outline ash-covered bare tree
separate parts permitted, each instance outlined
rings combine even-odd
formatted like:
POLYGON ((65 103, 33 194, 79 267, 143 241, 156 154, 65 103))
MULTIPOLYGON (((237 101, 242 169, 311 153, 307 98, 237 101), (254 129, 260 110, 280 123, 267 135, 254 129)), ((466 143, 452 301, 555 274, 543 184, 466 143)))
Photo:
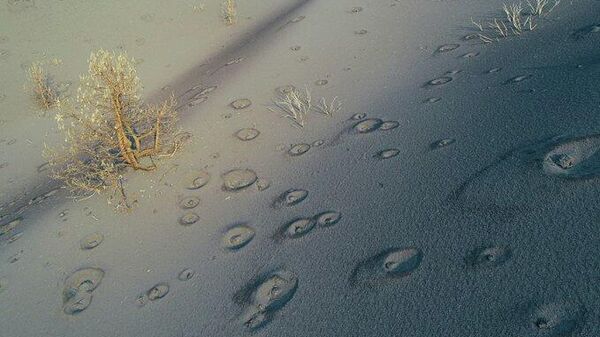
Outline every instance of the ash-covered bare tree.
POLYGON ((62 181, 78 196, 88 196, 111 189, 121 197, 115 206, 129 208, 122 176, 127 169, 146 171, 156 169, 155 158, 173 155, 182 145, 176 130, 177 115, 173 96, 159 105, 146 105, 140 99, 141 88, 135 67, 135 62, 124 54, 98 50, 90 55, 88 74, 82 76, 75 102, 58 102, 58 112, 56 116, 59 129, 64 132, 65 144, 56 148, 46 148, 45 154, 49 161, 53 177, 62 181))

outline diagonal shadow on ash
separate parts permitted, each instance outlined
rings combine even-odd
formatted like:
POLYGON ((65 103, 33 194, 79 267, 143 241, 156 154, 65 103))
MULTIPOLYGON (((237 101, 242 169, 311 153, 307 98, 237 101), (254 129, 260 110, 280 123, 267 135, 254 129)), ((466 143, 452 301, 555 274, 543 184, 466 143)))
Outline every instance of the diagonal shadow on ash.
POLYGON ((472 174, 446 197, 446 202, 452 204, 458 201, 459 199, 474 182, 483 177, 491 170, 507 160, 514 157, 524 157, 534 161, 541 160, 542 152, 550 147, 559 143, 564 140, 564 137, 554 135, 536 141, 517 145, 513 147, 496 157, 493 161, 472 174))

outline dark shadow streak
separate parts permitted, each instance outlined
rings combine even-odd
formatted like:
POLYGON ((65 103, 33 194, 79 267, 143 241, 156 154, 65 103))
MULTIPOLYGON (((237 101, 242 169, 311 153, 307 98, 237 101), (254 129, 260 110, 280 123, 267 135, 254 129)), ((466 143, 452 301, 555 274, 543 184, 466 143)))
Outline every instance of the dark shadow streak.
MULTIPOLYGON (((243 36, 233 41, 226 47, 202 60, 198 65, 186 72, 187 73, 169 84, 173 93, 182 106, 196 94, 196 90, 190 90, 196 86, 200 91, 202 85, 220 85, 224 78, 220 73, 223 69, 228 68, 233 69, 228 72, 229 73, 237 69, 236 65, 249 58, 249 55, 258 50, 267 42, 269 37, 295 22, 288 17, 312 0, 300 0, 292 5, 283 9, 267 20, 261 23, 254 29, 245 33, 243 36)), ((163 99, 165 95, 165 92, 157 91, 149 95, 149 100, 163 99)))
POLYGON ((529 142, 525 144, 520 144, 513 147, 507 151, 501 154, 494 160, 490 163, 472 174, 462 183, 447 196, 446 201, 451 203, 457 200, 473 182, 482 176, 501 163, 510 158, 516 153, 525 148, 525 149, 538 144, 547 142, 556 139, 555 135, 532 142, 529 142))

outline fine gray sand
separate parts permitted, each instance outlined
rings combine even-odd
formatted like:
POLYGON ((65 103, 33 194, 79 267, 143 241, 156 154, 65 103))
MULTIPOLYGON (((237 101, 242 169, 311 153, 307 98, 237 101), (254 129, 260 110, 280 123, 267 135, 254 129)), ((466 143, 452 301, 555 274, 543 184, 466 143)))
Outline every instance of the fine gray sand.
POLYGON ((502 0, 402 0, 364 1, 288 0, 238 1, 238 23, 227 27, 220 18, 221 1, 82 1, 2 0, 0 10, 0 337, 213 336, 600 336, 600 0, 564 0, 532 30, 484 45, 471 21, 502 17, 502 0), (30 62, 45 60, 64 97, 74 96, 91 51, 101 48, 126 52, 137 59, 145 100, 157 101, 175 93, 182 129, 192 135, 190 140, 173 158, 158 161, 157 171, 128 173, 125 178, 132 211, 118 212, 103 194, 75 202, 59 182, 50 180, 42 153, 44 145, 62 142, 51 111, 41 113, 23 87, 30 62), (303 127, 298 127, 272 103, 279 91, 289 86, 310 90, 314 101, 337 98, 343 106, 330 117, 311 110, 303 127))

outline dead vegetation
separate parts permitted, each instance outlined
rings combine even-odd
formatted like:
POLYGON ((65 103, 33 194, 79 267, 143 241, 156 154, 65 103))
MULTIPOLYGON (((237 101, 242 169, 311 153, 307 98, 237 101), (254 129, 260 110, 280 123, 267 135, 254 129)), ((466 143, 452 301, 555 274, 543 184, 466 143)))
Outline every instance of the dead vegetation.
POLYGON ((312 107, 311 102, 311 93, 306 87, 304 93, 303 93, 293 86, 290 89, 280 93, 280 95, 272 102, 285 113, 285 117, 293 121, 297 126, 302 127, 305 125, 306 120, 306 116, 312 107))
POLYGON ((550 0, 534 0, 533 2, 529 0, 527 0, 527 3, 530 9, 530 13, 531 15, 540 16, 546 15, 552 12, 555 8, 560 2, 560 0, 555 0, 553 4, 553 5, 550 6, 550 0))
POLYGON ((471 19, 472 24, 479 30, 478 37, 484 43, 490 43, 514 35, 520 35, 527 31, 533 31, 537 26, 537 20, 541 17, 547 15, 555 9, 561 0, 554 0, 554 4, 550 5, 550 0, 528 0, 527 3, 529 9, 525 10, 522 3, 504 4, 502 10, 505 17, 495 18, 487 22, 479 21, 475 21, 471 19))
POLYGON ((524 24, 522 19, 523 15, 523 8, 521 3, 514 3, 509 5, 505 4, 503 6, 503 10, 505 14, 506 19, 511 27, 512 32, 516 35, 520 35, 523 30, 524 24))
POLYGON ((123 185, 123 173, 128 169, 150 171, 157 168, 153 159, 164 156, 171 156, 180 148, 181 144, 176 135, 177 114, 174 109, 175 101, 173 97, 158 105, 146 105, 140 100, 141 87, 136 73, 135 62, 124 54, 117 54, 103 50, 99 50, 90 55, 88 73, 81 78, 75 102, 57 102, 58 110, 56 120, 65 137, 65 144, 57 149, 46 148, 45 154, 49 161, 53 177, 62 181, 79 197, 103 192, 108 189, 118 192, 117 208, 130 208, 123 185))
MULTIPOLYGON (((293 86, 289 85, 281 88, 277 90, 277 95, 273 101, 274 106, 278 108, 283 113, 283 117, 287 118, 293 121, 294 125, 303 128, 306 124, 307 116, 311 110, 330 117, 341 109, 342 104, 336 95, 329 103, 326 98, 322 97, 317 104, 313 107, 311 93, 306 87, 303 92, 293 86)), ((275 109, 269 107, 268 110, 275 112, 275 109)))
POLYGON ((332 116, 335 113, 341 109, 342 104, 338 99, 337 101, 337 96, 332 99, 330 103, 327 103, 327 100, 323 97, 321 98, 319 102, 315 108, 318 112, 328 116, 332 116))
POLYGON ((41 63, 35 62, 27 69, 27 78, 28 80, 25 86, 25 91, 31 92, 32 96, 38 107, 44 110, 48 110, 52 108, 56 105, 58 98, 58 91, 55 85, 41 63))
POLYGON ((222 16, 224 21, 226 25, 230 26, 235 24, 237 19, 237 6, 235 0, 226 0, 222 5, 222 16))

